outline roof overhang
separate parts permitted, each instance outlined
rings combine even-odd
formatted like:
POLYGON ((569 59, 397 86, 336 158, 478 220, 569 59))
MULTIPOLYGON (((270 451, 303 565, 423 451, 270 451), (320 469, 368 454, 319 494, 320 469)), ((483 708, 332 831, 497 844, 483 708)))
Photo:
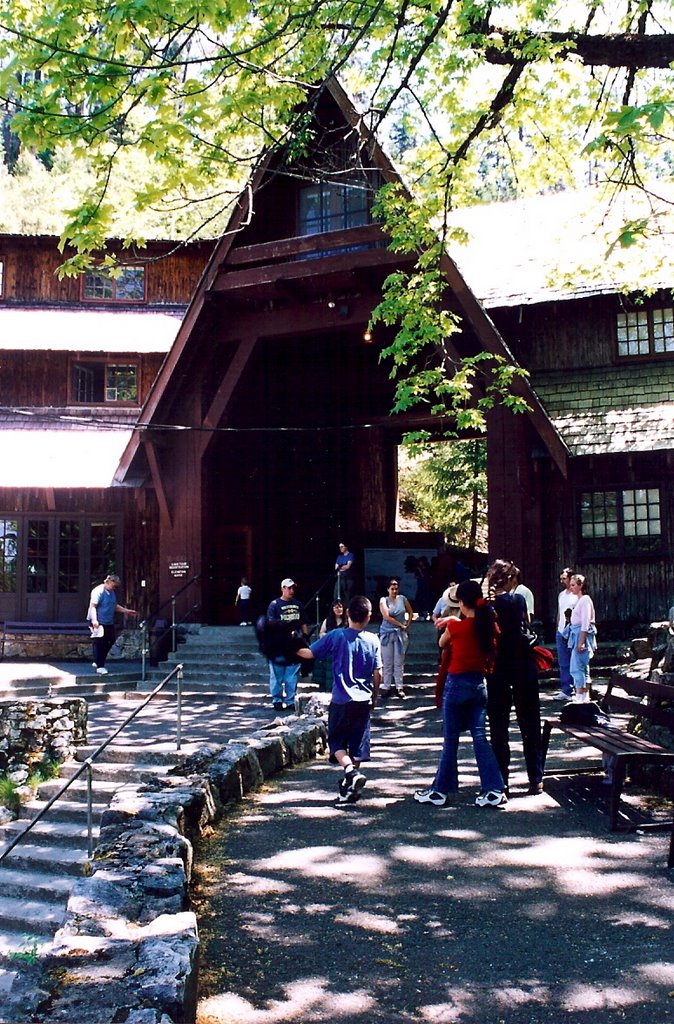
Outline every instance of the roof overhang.
POLYGON ((142 310, 135 311, 123 310, 34 308, 0 306, 0 350, 89 352, 110 354, 121 353, 167 353, 174 340, 184 313, 184 308, 170 311, 142 310))

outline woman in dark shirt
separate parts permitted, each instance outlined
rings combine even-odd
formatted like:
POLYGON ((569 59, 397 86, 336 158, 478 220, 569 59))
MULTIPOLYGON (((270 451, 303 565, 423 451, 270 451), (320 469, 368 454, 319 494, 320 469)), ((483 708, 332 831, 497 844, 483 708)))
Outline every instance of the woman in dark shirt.
POLYGON ((488 578, 491 599, 496 613, 499 632, 496 655, 493 670, 487 677, 488 695, 488 713, 491 743, 507 788, 510 760, 509 729, 511 710, 514 704, 518 725, 521 733, 530 794, 542 793, 543 787, 540 706, 537 672, 524 631, 528 618, 526 603, 521 595, 511 593, 517 585, 519 569, 511 562, 497 559, 490 568, 488 578))

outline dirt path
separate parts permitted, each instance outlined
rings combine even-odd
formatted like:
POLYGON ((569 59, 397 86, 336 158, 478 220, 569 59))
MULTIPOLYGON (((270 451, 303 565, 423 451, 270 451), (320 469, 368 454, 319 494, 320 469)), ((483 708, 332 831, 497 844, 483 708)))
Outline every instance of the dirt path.
MULTIPOLYGON (((674 872, 665 871, 667 836, 607 833, 601 776, 549 779, 543 796, 527 797, 524 774, 511 775, 511 801, 504 811, 473 807, 477 778, 469 742, 463 744, 463 801, 449 810, 414 804, 411 793, 432 779, 439 749, 439 722, 429 707, 409 703, 381 716, 373 734, 373 753, 362 801, 350 811, 333 808, 337 773, 323 761, 288 773, 247 801, 199 851, 197 906, 203 943, 198 1024, 253 1024, 331 1022, 359 1024, 556 1024, 569 1021, 596 1024, 663 1024, 674 1019, 674 946, 671 929, 674 904, 674 872)), ((580 750, 557 739, 547 767, 577 762, 580 750)))

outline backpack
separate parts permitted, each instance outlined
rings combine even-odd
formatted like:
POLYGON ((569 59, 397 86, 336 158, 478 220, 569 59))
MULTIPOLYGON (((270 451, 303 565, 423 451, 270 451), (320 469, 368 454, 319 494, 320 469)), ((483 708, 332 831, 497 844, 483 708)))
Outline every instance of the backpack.
POLYGON ((563 724, 582 727, 588 727, 601 726, 606 727, 610 725, 610 718, 595 700, 583 703, 577 703, 569 702, 562 708, 559 721, 563 724))

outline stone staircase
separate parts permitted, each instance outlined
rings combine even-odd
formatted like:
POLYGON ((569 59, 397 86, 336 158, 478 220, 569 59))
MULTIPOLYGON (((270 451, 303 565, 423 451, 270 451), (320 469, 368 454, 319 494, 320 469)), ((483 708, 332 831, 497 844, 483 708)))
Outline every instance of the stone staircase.
MULTIPOLYGON (((119 786, 163 774, 186 757, 204 739, 222 743, 252 729, 252 714, 268 713, 268 665, 259 652, 252 628, 202 627, 194 631, 167 662, 151 670, 145 683, 139 682, 137 673, 118 670, 103 678, 40 670, 37 666, 19 666, 19 676, 4 692, 12 698, 46 694, 50 686, 54 697, 72 693, 93 702, 89 709, 89 738, 94 744, 80 747, 74 760, 61 766, 61 778, 41 783, 34 799, 23 805, 21 818, 0 827, 0 853, 75 772, 82 763, 133 709, 132 703, 99 706, 96 702, 122 696, 142 698, 179 663, 185 664, 184 715, 191 736, 185 740, 180 753, 175 752, 175 680, 166 686, 168 700, 154 702, 96 759, 93 776, 94 841, 101 815, 119 786), (234 721, 224 726, 221 710, 224 699, 231 708, 234 721), (238 713, 239 705, 251 702, 255 710, 245 716, 238 713), (203 708, 206 700, 213 702, 208 711, 203 708)), ((21 965, 47 952, 64 915, 68 897, 87 860, 86 777, 84 773, 0 865, 0 1002, 21 965)))
MULTIPOLYGON (((86 775, 84 773, 0 865, 0 993, 3 971, 9 972, 24 959, 48 951, 54 934, 62 922, 69 894, 87 859, 87 830, 86 775)), ((96 841, 101 814, 120 785, 165 773, 189 753, 187 749, 179 754, 170 750, 170 743, 144 749, 136 744, 126 745, 115 743, 105 750, 95 762, 93 777, 93 836, 96 841)), ((61 778, 42 783, 34 799, 22 806, 22 817, 0 828, 0 853, 74 773, 95 748, 85 745, 77 750, 76 760, 62 765, 61 778)))
MULTIPOLYGON (((204 700, 225 699, 264 699, 269 692, 267 660, 260 653, 252 627, 232 627, 202 626, 188 634, 176 652, 169 654, 168 659, 149 671, 147 679, 137 685, 137 693, 148 693, 180 662, 184 665, 182 692, 187 696, 204 700)), ((174 678, 162 693, 168 696, 175 693, 178 682, 174 678)))

